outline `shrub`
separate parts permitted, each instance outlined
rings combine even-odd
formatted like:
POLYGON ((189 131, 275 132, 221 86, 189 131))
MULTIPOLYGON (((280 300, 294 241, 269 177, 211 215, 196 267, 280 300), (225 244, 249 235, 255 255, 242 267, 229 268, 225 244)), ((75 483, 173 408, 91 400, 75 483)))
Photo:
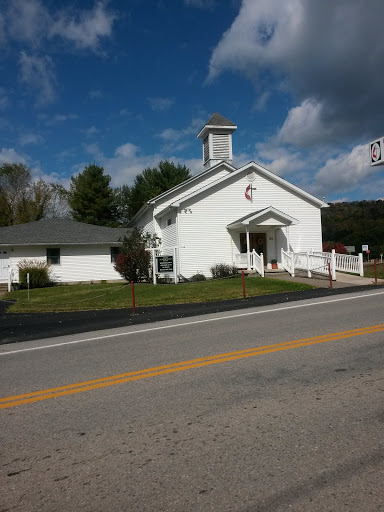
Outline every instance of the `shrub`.
POLYGON ((343 254, 348 254, 348 252, 344 245, 344 244, 336 242, 323 242, 323 251, 326 252, 330 252, 334 249, 336 253, 343 254))
POLYGON ((206 279, 205 275, 198 273, 192 276, 191 276, 189 280, 192 282, 206 281, 206 279))
POLYGON ((143 278, 149 280, 151 256, 150 252, 146 250, 148 243, 147 237, 143 235, 141 230, 135 228, 130 236, 126 236, 122 239, 120 249, 120 254, 117 256, 114 267, 117 272, 128 281, 132 281, 137 282, 143 280, 143 278))
POLYGON ((28 286, 27 281, 27 275, 29 272, 29 284, 30 288, 39 288, 53 285, 54 281, 51 269, 49 265, 45 261, 34 259, 24 259, 19 262, 18 266, 19 270, 19 281, 22 288, 26 288, 28 286))
POLYGON ((219 263, 214 265, 210 268, 210 270, 213 279, 217 279, 236 275, 238 272, 237 268, 235 266, 229 265, 223 263, 219 263))

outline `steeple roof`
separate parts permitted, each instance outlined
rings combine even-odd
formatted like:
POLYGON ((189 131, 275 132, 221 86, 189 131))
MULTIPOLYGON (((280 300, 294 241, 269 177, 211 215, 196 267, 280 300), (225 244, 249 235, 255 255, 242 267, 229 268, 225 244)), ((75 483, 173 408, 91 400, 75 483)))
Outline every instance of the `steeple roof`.
POLYGON ((237 127, 236 125, 221 115, 219 113, 215 112, 197 135, 198 138, 203 138, 209 129, 218 128, 226 129, 231 134, 237 127))

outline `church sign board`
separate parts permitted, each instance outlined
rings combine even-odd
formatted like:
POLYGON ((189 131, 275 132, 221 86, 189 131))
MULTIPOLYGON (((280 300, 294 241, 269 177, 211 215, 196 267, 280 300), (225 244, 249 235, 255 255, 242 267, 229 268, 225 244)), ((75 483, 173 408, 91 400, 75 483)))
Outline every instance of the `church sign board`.
POLYGON ((174 270, 173 257, 172 255, 163 255, 159 256, 156 256, 156 259, 157 273, 173 273, 174 270))

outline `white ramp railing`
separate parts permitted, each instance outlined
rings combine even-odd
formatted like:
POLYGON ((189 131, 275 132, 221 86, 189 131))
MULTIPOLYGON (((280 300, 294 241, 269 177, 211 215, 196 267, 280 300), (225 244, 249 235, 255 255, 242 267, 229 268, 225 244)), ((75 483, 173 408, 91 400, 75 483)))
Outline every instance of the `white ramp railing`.
POLYGON ((338 271, 359 274, 360 276, 364 276, 363 257, 362 252, 357 256, 336 253, 335 254, 333 250, 332 253, 313 253, 316 254, 324 254, 330 257, 333 252, 335 256, 335 269, 338 271))
POLYGON ((295 275, 294 270, 295 270, 294 265, 293 253, 289 253, 281 249, 281 262, 284 269, 291 274, 292 278, 295 275))
POLYGON ((293 263, 294 269, 303 270, 307 272, 308 277, 312 277, 312 273, 316 273, 322 275, 329 275, 329 263, 332 275, 332 280, 336 280, 335 266, 334 261, 334 254, 323 253, 299 252, 295 252, 291 254, 293 258, 293 263))
POLYGON ((259 255, 254 249, 250 254, 251 268, 255 270, 259 273, 261 277, 264 277, 264 263, 263 252, 259 255))
POLYGON ((235 254, 235 265, 240 268, 251 270, 255 270, 264 278, 264 259, 263 254, 258 254, 254 249, 252 252, 246 253, 239 253, 235 254))

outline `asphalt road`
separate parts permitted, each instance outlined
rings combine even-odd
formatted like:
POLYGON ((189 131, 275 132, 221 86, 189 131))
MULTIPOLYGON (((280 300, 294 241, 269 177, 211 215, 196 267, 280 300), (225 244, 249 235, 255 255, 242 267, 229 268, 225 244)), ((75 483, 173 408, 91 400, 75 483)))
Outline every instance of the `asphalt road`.
POLYGON ((368 290, 361 292, 213 314, 15 344, 0 346, 1 397, 0 404, 0 511, 249 511, 384 511, 384 290, 368 290))

